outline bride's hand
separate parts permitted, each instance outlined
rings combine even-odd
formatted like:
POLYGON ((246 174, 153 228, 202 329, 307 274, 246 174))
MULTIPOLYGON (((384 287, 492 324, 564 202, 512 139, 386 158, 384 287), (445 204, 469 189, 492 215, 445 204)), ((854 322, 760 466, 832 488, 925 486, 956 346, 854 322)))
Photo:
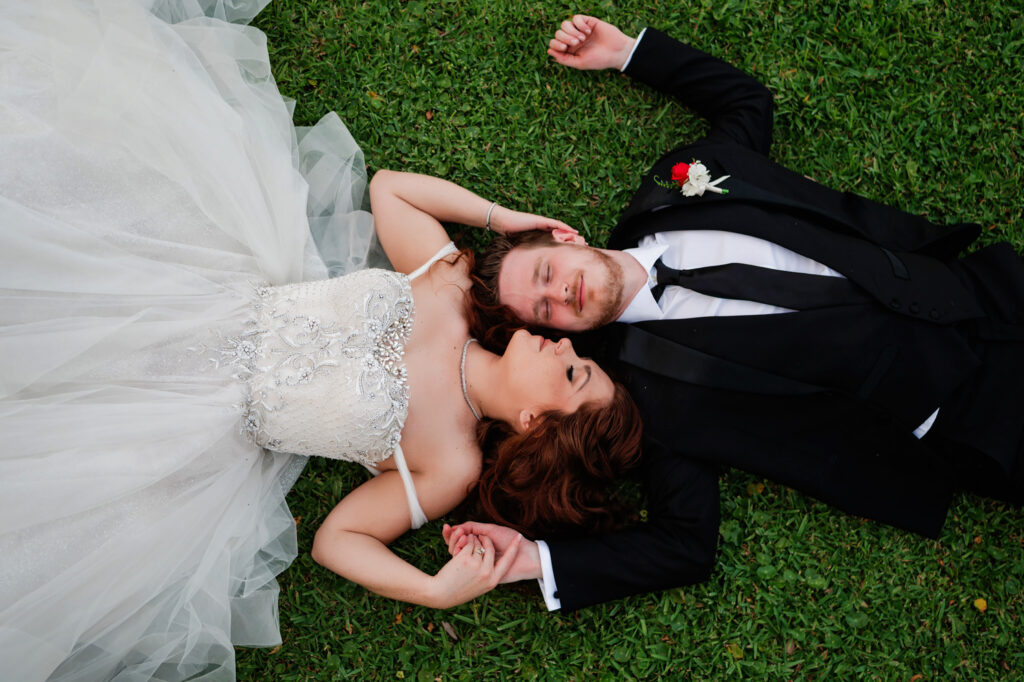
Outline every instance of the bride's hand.
POLYGON ((520 544, 520 540, 515 540, 497 561, 494 545, 488 537, 469 536, 466 543, 436 575, 433 580, 434 604, 437 608, 447 608, 464 603, 488 592, 501 582, 509 568, 515 560, 520 544))
POLYGON ((562 221, 538 215, 515 211, 496 204, 491 215, 491 229, 502 234, 509 234, 532 230, 560 231, 576 235, 578 231, 562 221))

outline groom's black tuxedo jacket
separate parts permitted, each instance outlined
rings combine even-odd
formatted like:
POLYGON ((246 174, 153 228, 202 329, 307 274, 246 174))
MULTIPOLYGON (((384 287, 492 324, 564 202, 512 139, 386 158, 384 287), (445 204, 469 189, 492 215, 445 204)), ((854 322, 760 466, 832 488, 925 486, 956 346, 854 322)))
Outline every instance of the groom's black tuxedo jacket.
MULTIPOLYGON (((624 249, 655 232, 685 229, 725 230, 760 237, 836 269, 866 292, 865 302, 784 314, 686 319, 638 323, 635 327, 680 346, 695 349, 726 362, 795 380, 822 390, 792 395, 721 388, 712 381, 678 381, 655 371, 623 363, 626 381, 644 416, 645 437, 641 476, 648 499, 648 522, 606 536, 548 541, 562 608, 572 609, 617 597, 704 580, 713 565, 718 530, 717 466, 734 466, 788 485, 850 512, 932 536, 940 530, 953 490, 944 460, 912 433, 935 409, 952 404, 955 393, 977 370, 980 362, 961 329, 982 316, 955 256, 979 234, 977 225, 942 226, 850 193, 830 190, 767 159, 772 129, 772 96, 764 86, 726 63, 648 28, 625 73, 681 100, 711 122, 706 138, 673 150, 653 165, 612 234, 608 248, 624 249), (714 179, 726 174, 729 193, 687 197, 654 181, 670 179, 673 163, 703 161, 714 179)), ((627 330, 614 324, 605 331, 613 349, 627 330)))

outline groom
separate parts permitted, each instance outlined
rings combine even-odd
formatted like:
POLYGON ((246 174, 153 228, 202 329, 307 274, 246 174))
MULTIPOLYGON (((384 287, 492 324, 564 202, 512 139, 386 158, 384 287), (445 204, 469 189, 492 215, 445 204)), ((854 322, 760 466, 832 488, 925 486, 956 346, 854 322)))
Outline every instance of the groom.
MULTIPOLYGON (((852 194, 833 191, 769 161, 773 97, 764 86, 727 64, 650 28, 634 40, 606 22, 579 16, 563 23, 548 52, 561 64, 581 69, 615 68, 691 106, 711 123, 707 137, 669 152, 651 168, 611 236, 608 250, 556 243, 548 234, 520 245, 499 239, 486 259, 502 259, 494 287, 499 301, 523 323, 577 332, 617 321, 600 332, 645 418, 644 466, 641 474, 648 500, 648 521, 608 535, 528 543, 511 579, 540 578, 549 608, 575 609, 605 600, 704 580, 713 566, 718 524, 717 466, 729 465, 770 478, 844 510, 932 537, 938 536, 954 491, 968 490, 1020 504, 1023 494, 1021 458, 1024 369, 1024 267, 1009 245, 1000 244, 957 258, 979 233, 976 225, 945 227, 852 194)), ((499 548, 515 535, 500 527, 469 523, 444 532, 453 547, 465 533, 488 534, 499 548)))

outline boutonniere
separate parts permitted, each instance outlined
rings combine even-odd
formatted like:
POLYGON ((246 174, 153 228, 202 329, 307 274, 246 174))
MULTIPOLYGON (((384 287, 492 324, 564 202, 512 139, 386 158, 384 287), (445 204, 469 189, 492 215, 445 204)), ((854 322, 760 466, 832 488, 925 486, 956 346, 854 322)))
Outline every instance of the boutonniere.
POLYGON ((684 196, 701 196, 707 191, 723 194, 727 194, 728 190, 717 186, 731 176, 726 175, 712 181, 708 169, 698 160, 694 160, 690 163, 677 163, 672 168, 671 182, 660 180, 656 175, 654 179, 655 183, 668 189, 679 189, 684 196))

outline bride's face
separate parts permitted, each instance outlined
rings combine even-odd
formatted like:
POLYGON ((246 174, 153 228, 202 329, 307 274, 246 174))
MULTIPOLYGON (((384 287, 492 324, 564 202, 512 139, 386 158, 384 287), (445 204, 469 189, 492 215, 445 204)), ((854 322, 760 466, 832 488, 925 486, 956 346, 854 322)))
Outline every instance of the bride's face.
POLYGON ((550 410, 573 413, 584 403, 609 404, 614 394, 614 385, 611 379, 594 361, 577 356, 570 341, 564 338, 557 342, 519 330, 513 336, 501 358, 507 369, 504 393, 520 411, 527 411, 534 416, 550 410))

